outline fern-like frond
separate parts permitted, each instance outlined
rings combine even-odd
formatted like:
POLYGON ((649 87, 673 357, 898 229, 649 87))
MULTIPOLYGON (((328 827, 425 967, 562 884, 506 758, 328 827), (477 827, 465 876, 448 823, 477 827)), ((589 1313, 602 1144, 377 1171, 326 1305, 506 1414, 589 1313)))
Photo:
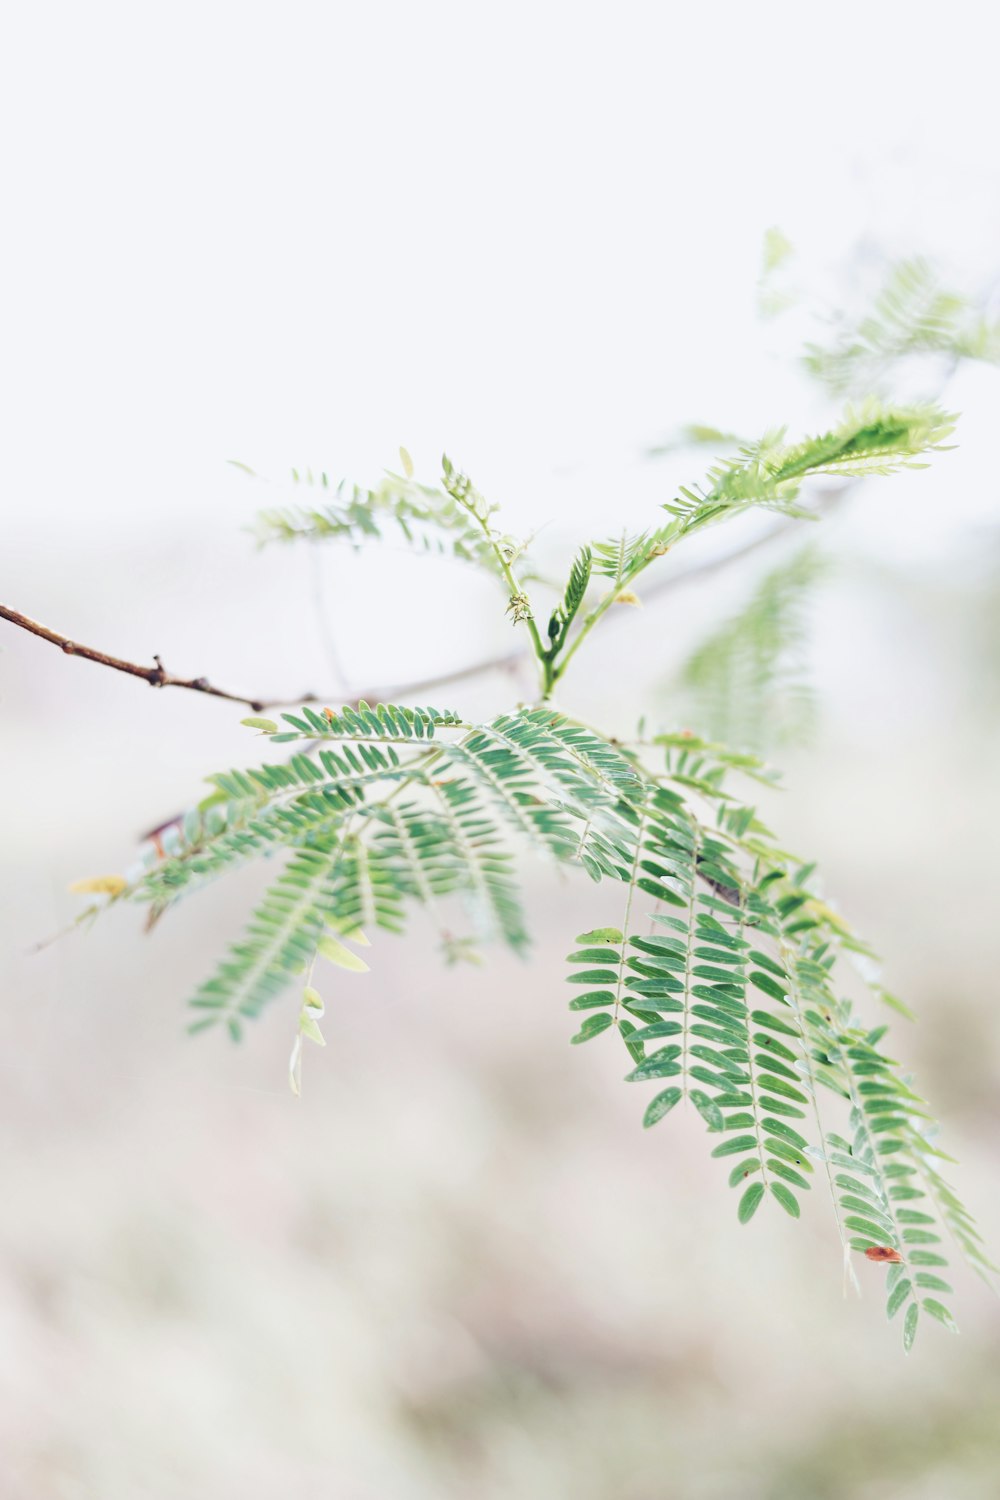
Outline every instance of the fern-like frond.
POLYGON ((356 548, 370 541, 389 540, 429 554, 443 554, 492 569, 492 555, 480 530, 446 490, 420 484, 405 476, 389 473, 374 489, 365 489, 342 482, 334 484, 324 472, 315 481, 310 473, 302 477, 293 470, 293 480, 315 486, 330 496, 317 503, 266 509, 257 516, 256 533, 260 542, 305 540, 342 542, 356 548))
POLYGON ((866 394, 880 390, 901 361, 916 355, 940 355, 954 361, 969 359, 1000 364, 1000 321, 986 317, 973 301, 946 288, 932 265, 924 258, 911 258, 895 264, 869 310, 854 324, 841 328, 829 344, 810 343, 803 358, 807 369, 835 394, 866 394))
POLYGON ((323 849, 300 850, 292 857, 251 918, 244 936, 199 989, 190 1003, 203 1014, 191 1029, 198 1030, 224 1023, 235 1040, 240 1038, 243 1022, 257 1017, 265 1005, 285 989, 294 977, 304 972, 313 956, 327 918, 335 915, 329 886, 341 849, 331 839, 323 849))
POLYGON ((679 534, 677 527, 669 525, 665 527, 631 535, 624 532, 619 537, 593 544, 593 572, 612 581, 613 591, 631 582, 650 562, 666 553, 679 534))
MULTIPOLYGON (((157 863, 139 873, 129 895, 161 905, 175 898, 194 881, 208 879, 240 863, 281 846, 309 847, 338 827, 346 813, 362 805, 374 793, 421 775, 428 763, 426 745, 442 727, 466 727, 454 712, 380 704, 371 707, 362 701, 357 706, 317 713, 309 706, 282 716, 290 728, 269 734, 270 743, 338 741, 338 747, 323 746, 311 754, 298 753, 282 764, 220 773, 208 778, 215 791, 168 831, 157 863)), ((272 722, 255 720, 255 727, 272 722)))
POLYGON ((879 1046, 883 1028, 864 1030, 848 1001, 836 999, 833 983, 838 956, 867 951, 838 915, 809 891, 810 867, 794 870, 766 827, 726 786, 731 773, 764 770, 752 757, 735 756, 689 736, 661 736, 667 759, 656 792, 628 811, 636 825, 631 866, 616 873, 628 887, 618 925, 583 934, 570 958, 570 982, 580 988, 569 1006, 586 1014, 573 1042, 581 1043, 612 1029, 621 1033, 634 1061, 628 1080, 658 1085, 644 1113, 647 1127, 657 1123, 687 1097, 719 1140, 711 1154, 730 1163, 729 1182, 740 1191, 738 1217, 746 1223, 768 1197, 794 1219, 800 1216, 800 1196, 814 1185, 817 1161, 822 1164, 844 1248, 890 1264, 886 1307, 891 1317, 904 1307, 904 1344, 910 1348, 921 1311, 952 1327, 950 1310, 937 1294, 951 1290, 937 1272, 946 1265, 940 1238, 945 1223, 981 1274, 991 1269, 970 1215, 938 1172, 927 1107, 879 1046), (846 1115, 843 1131, 824 1124, 821 1091, 846 1115), (697 806, 715 814, 716 828, 707 825, 697 806), (644 896, 672 909, 649 912, 644 896), (649 914, 655 930, 646 936, 639 929, 649 914))
POLYGON ((487 928, 492 927, 515 951, 522 951, 528 946, 529 939, 515 877, 512 857, 504 846, 495 822, 483 806, 476 787, 470 780, 457 776, 431 782, 431 786, 437 797, 439 810, 447 826, 466 875, 467 883, 478 903, 478 914, 487 928))
POLYGON ((562 600, 554 609, 549 619, 547 655, 550 660, 554 660, 564 646, 570 628, 585 598, 593 569, 593 551, 587 546, 582 548, 574 559, 562 600))
POLYGON ((948 1267, 942 1244, 942 1225, 949 1229, 974 1268, 988 1280, 994 1270, 970 1214, 937 1170, 942 1154, 932 1140, 933 1123, 926 1103, 880 1046, 885 1027, 865 1029, 849 1000, 836 998, 833 982, 837 954, 864 948, 835 915, 809 894, 804 883, 809 874, 774 868, 766 878, 757 901, 758 926, 777 943, 777 962, 770 967, 792 1008, 800 1043, 800 1065, 809 1077, 816 1121, 821 1124, 816 1086, 822 1085, 847 1105, 847 1134, 828 1129, 814 1155, 824 1163, 834 1197, 842 1237, 848 1246, 890 1266, 886 1288, 889 1318, 906 1306, 903 1329, 905 1348, 912 1346, 921 1309, 947 1326, 954 1326, 947 1304, 927 1293, 951 1293, 940 1272, 948 1267))
POLYGON ((568 791, 585 807, 600 802, 641 799, 643 792, 642 782, 635 765, 617 748, 589 729, 548 708, 538 708, 500 716, 476 731, 476 735, 500 745, 521 756, 568 791))
POLYGON ((725 517, 756 506, 795 515, 809 514, 796 503, 804 478, 828 475, 847 477, 893 473, 902 468, 920 467, 926 454, 943 447, 954 426, 954 419, 931 403, 893 409, 870 399, 857 409, 848 411, 840 425, 823 434, 788 445, 781 430, 771 433, 733 459, 709 470, 707 487, 681 490, 679 497, 663 506, 677 521, 677 539, 725 517))
POLYGON ((372 810, 373 828, 372 849, 378 851, 379 862, 391 866, 395 886, 403 895, 429 905, 459 889, 469 881, 451 835, 449 821, 414 801, 404 803, 387 803, 372 810))
POLYGON ((278 731, 270 736, 273 743, 282 743, 302 738, 310 740, 334 739, 369 744, 399 744, 414 740, 431 740, 437 729, 450 727, 469 728, 453 711, 418 707, 413 708, 381 703, 372 706, 362 700, 355 705, 348 705, 336 711, 326 708, 319 712, 305 704, 297 714, 283 713, 281 717, 292 727, 290 731, 278 731))
POLYGON ((209 779, 217 789, 198 811, 187 816, 174 839, 174 852, 142 871, 130 891, 130 898, 162 904, 173 900, 192 884, 208 879, 273 848, 287 845, 305 847, 322 841, 372 791, 420 776, 422 756, 400 757, 391 746, 387 750, 346 747, 338 753, 324 748, 315 757, 298 754, 285 765, 219 773, 209 779))
POLYGON ((357 929, 364 931, 377 927, 394 934, 404 931, 404 902, 408 892, 404 883, 400 881, 398 869, 381 844, 367 840, 358 832, 352 832, 345 839, 329 889, 329 902, 339 924, 349 931, 357 929))
POLYGON ((713 739, 748 748, 764 748, 803 741, 815 720, 815 699, 806 676, 804 607, 823 571, 823 562, 816 550, 807 547, 769 572, 761 581, 742 610, 711 633, 690 656, 671 685, 672 701, 676 701, 679 688, 691 719, 713 739))
POLYGON ((558 860, 570 859, 576 843, 573 827, 557 800, 547 798, 529 760, 477 729, 468 738, 449 748, 449 759, 459 763, 470 777, 480 784, 514 830, 543 847, 558 860))

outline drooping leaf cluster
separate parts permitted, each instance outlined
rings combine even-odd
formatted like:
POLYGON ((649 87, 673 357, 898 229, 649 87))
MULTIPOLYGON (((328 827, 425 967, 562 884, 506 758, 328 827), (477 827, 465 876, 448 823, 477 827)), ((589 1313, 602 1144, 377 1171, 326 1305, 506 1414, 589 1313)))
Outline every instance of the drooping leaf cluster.
MULTIPOLYGON (((884 1026, 863 1018, 838 985, 843 960, 868 950, 814 890, 814 872, 781 850, 756 811, 733 787, 738 779, 772 780, 761 763, 685 734, 655 736, 645 744, 618 745, 544 705, 473 724, 452 712, 360 704, 337 712, 306 709, 276 721, 254 721, 274 746, 297 744, 291 759, 213 777, 214 794, 173 833, 169 850, 142 869, 114 899, 150 903, 159 912, 199 885, 261 853, 280 857, 283 866, 239 939, 193 996, 194 1031, 222 1025, 235 1037, 293 982, 312 988, 312 966, 326 944, 403 931, 417 910, 446 929, 445 951, 464 955, 494 933, 518 951, 529 941, 515 862, 524 847, 607 885, 608 926, 581 934, 569 957, 576 1044, 607 1034, 621 1038, 626 1081, 653 1087, 643 1104, 644 1124, 653 1126, 686 1100, 701 1116, 736 1197, 740 1222, 750 1221, 766 1199, 798 1219, 804 1195, 823 1180, 844 1249, 887 1259, 889 1315, 904 1307, 907 1348, 921 1311, 948 1324, 945 1231, 984 1275, 992 1269, 972 1220, 943 1176, 931 1118, 908 1076, 883 1048, 884 1026), (464 937, 450 931, 459 897, 472 927, 464 937)), ((307 998, 294 1061, 316 1017, 307 998)))

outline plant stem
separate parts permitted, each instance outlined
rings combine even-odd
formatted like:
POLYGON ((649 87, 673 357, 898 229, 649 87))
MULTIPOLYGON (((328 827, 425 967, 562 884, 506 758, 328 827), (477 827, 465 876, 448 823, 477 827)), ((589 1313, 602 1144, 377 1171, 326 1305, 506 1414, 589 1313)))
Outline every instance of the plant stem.
MULTIPOLYGON (((457 497, 480 527, 491 549, 510 592, 511 601, 522 596, 527 598, 519 584, 506 557, 489 524, 488 514, 483 514, 475 503, 465 496, 457 497)), ((553 683, 552 664, 531 611, 528 600, 528 613, 522 617, 527 625, 534 652, 540 667, 543 698, 548 698, 553 683)))
POLYGON ((582 643, 616 598, 619 590, 611 591, 584 620, 580 629, 571 645, 562 657, 558 666, 553 662, 548 663, 551 680, 550 687, 563 676, 570 662, 582 643))

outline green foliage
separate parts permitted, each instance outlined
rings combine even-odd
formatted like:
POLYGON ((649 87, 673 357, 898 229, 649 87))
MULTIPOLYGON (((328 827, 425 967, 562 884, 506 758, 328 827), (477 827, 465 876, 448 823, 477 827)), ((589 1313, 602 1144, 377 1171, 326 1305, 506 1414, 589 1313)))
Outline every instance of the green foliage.
MULTIPOLYGON (((551 707, 550 692, 613 603, 631 600, 634 580, 693 533, 756 508, 807 516, 802 487, 816 477, 882 474, 917 465, 949 437, 953 420, 934 406, 893 407, 868 399, 821 435, 790 443, 779 430, 712 466, 703 485, 684 489, 666 505, 667 523, 580 548, 553 609, 536 616, 522 566, 523 546, 497 527, 497 508, 445 457, 441 488, 415 483, 409 461, 374 490, 331 488, 325 475, 304 481, 330 495, 317 505, 265 513, 263 538, 333 540, 356 544, 385 535, 484 566, 503 584, 508 613, 538 660, 539 700, 480 721, 438 708, 359 703, 244 720, 275 752, 265 763, 214 774, 207 798, 163 834, 130 877, 83 883, 110 904, 145 903, 154 919, 207 882, 259 858, 276 860, 280 868, 241 936, 195 994, 193 1029, 223 1028, 235 1037, 292 985, 299 989, 289 1081, 299 1091, 303 1041, 322 1045, 322 1001, 312 979, 316 962, 332 962, 352 982, 367 966, 349 944, 406 931, 416 912, 437 926, 448 961, 471 960, 492 936, 523 954, 530 942, 516 859, 525 850, 602 884, 608 925, 581 934, 569 956, 574 1045, 614 1036, 628 1083, 640 1085, 647 1129, 688 1105, 705 1125, 709 1155, 727 1176, 741 1224, 768 1210, 798 1220, 816 1182, 824 1184, 845 1254, 886 1261, 887 1315, 902 1314, 904 1346, 912 1346, 920 1311, 951 1328, 943 1237, 948 1233, 980 1274, 993 1272, 973 1220, 943 1176, 929 1112, 902 1067, 883 1048, 884 1031, 841 987, 844 964, 870 951, 816 891, 814 871, 781 848, 745 791, 775 779, 762 762, 722 741, 753 742, 746 726, 790 690, 800 604, 818 569, 805 553, 768 575, 743 612, 706 641, 684 671, 708 738, 668 731, 624 743, 551 707)), ((934 302, 923 323, 943 326, 948 307, 934 302)), ((871 999, 897 1004, 873 982, 871 999)))
POLYGON ((594 572, 610 580, 615 591, 627 584, 657 558, 666 554, 672 541, 676 539, 677 531, 672 525, 631 536, 624 533, 618 538, 593 544, 594 572))
POLYGON ((942 447, 954 428, 954 419, 931 403, 894 408, 870 398, 855 409, 849 409, 840 423, 825 433, 789 445, 782 428, 768 434, 755 444, 742 448, 735 458, 719 463, 709 471, 709 486, 682 490, 679 498, 663 507, 678 519, 675 539, 750 507, 761 507, 795 516, 804 514, 797 502, 804 479, 828 475, 854 477, 891 474, 903 468, 923 467, 923 456, 942 447))
POLYGON ((412 478, 389 472, 377 487, 365 490, 342 480, 334 483, 325 472, 314 478, 311 470, 302 475, 292 470, 293 483, 324 492, 321 501, 262 510, 257 518, 256 535, 262 544, 278 541, 314 540, 342 542, 357 547, 373 541, 386 540, 424 552, 444 554, 483 566, 491 566, 491 554, 479 527, 470 518, 465 508, 443 489, 417 483, 412 478))
POLYGON ((827 344, 811 343, 804 358, 808 370, 837 396, 883 389, 900 362, 912 356, 939 355, 954 363, 967 359, 1000 364, 1000 320, 987 318, 973 301, 944 287, 934 267, 923 258, 911 258, 894 264, 868 312, 855 324, 838 327, 827 344))
MULTIPOLYGON (((1000 320, 986 311, 987 296, 977 300, 950 288, 932 262, 916 255, 887 264, 881 285, 861 315, 851 315, 840 307, 825 318, 822 333, 805 347, 803 362, 808 372, 834 397, 883 395, 911 371, 921 377, 921 389, 935 389, 945 371, 969 360, 1000 364, 1000 320)), ((759 309, 764 316, 772 317, 803 303, 803 288, 794 281, 794 248, 779 230, 773 229, 766 236, 758 293, 759 309)), ((837 302, 848 305, 852 302, 859 270, 852 266, 837 302)))
POLYGON ((584 600, 593 570, 593 551, 588 545, 583 548, 574 560, 563 598, 553 611, 549 621, 548 632, 549 644, 547 650, 548 660, 554 660, 564 646, 570 627, 584 600))
POLYGON ((824 572, 824 561, 816 549, 808 546, 767 572, 742 609, 703 640, 668 685, 673 703, 681 703, 688 719, 710 737, 759 751, 806 740, 815 720, 815 703, 807 675, 805 656, 805 609, 814 588, 824 572))
MULTIPOLYGON (((472 724, 451 711, 360 705, 336 711, 286 713, 272 741, 316 741, 281 764, 214 776, 214 797, 188 828, 185 845, 138 876, 118 898, 168 904, 198 875, 215 875, 242 858, 286 847, 287 861, 238 941, 193 998, 195 1031, 222 1024, 234 1036, 322 957, 358 970, 366 965, 333 936, 404 932, 415 907, 441 922, 440 904, 465 900, 476 945, 492 931, 519 952, 528 942, 513 855, 519 841, 618 889, 608 900, 609 926, 580 934, 569 958, 576 1045, 615 1033, 625 1048, 627 1081, 652 1089, 641 1110, 648 1129, 686 1103, 700 1115, 745 1224, 767 1205, 796 1220, 821 1168, 845 1251, 886 1258, 887 1314, 904 1313, 904 1343, 913 1344, 917 1308, 951 1328, 943 1240, 947 1231, 981 1275, 993 1270, 967 1209, 942 1176, 927 1106, 881 1043, 884 1027, 871 1028, 836 987, 840 964, 866 947, 812 888, 813 872, 782 851, 736 783, 771 780, 761 763, 684 733, 623 747, 543 705, 472 724)), ((302 1038, 315 1040, 315 1013, 303 1005, 293 1058, 292 1084, 298 1088, 302 1038)), ((461 938, 448 937, 445 952, 466 958, 461 938)))
POLYGON ((328 836, 324 846, 297 852, 251 917, 245 934, 196 993, 191 1003, 203 1016, 192 1024, 193 1031, 224 1022, 235 1039, 239 1039, 243 1021, 257 1017, 266 1004, 284 990, 292 976, 303 973, 313 956, 327 916, 334 916, 331 885, 345 856, 346 847, 328 836))

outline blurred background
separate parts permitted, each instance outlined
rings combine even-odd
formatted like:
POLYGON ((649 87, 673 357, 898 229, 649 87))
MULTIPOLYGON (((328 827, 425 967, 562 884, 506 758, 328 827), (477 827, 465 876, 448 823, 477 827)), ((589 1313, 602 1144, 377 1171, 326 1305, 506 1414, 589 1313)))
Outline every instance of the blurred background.
MULTIPOLYGON (((995 36, 981 5, 710 6, 115 5, 18 7, 1 48, 6 272, 3 295, 0 600, 84 642, 253 695, 349 695, 453 670, 513 644, 490 583, 443 561, 252 546, 254 510, 286 500, 292 464, 372 484, 403 442, 429 480, 445 447, 558 571, 581 539, 656 522, 677 483, 697 479, 713 456, 670 444, 691 420, 746 434, 821 426, 835 407, 797 359, 803 339, 864 298, 896 256, 931 256, 949 284, 990 306, 1000 265, 995 36), (761 322, 757 282, 765 230, 777 223, 794 245, 792 310, 761 322)), ((326 1051, 309 1055, 301 1100, 285 1082, 295 1000, 273 1007, 243 1047, 184 1035, 186 997, 239 927, 266 871, 225 880, 145 935, 135 911, 31 952, 73 920, 72 880, 126 867, 141 832, 199 796, 201 777, 256 754, 232 705, 143 686, 0 628, 2 976, 0 980, 0 1495, 9 1500, 305 1499, 986 1500, 1000 1489, 1000 1305, 968 1272, 955 1271, 960 1337, 926 1327, 908 1360, 882 1314, 881 1268, 861 1266, 863 1297, 842 1299, 840 1252, 820 1193, 798 1227, 764 1213, 742 1232, 696 1117, 645 1132, 613 1048, 570 1049, 563 960, 577 931, 608 919, 614 893, 527 870, 536 944, 529 967, 498 952, 483 969, 442 969, 430 930, 373 948, 371 977, 327 985, 326 1051)), ((993 452, 1000 373, 970 360, 905 374, 962 413, 956 448, 926 470, 860 486, 823 521, 626 611, 563 688, 562 706, 607 728, 721 726, 780 762, 786 784, 765 807, 789 845, 820 861, 826 889, 886 958, 885 979, 920 1015, 894 1042, 943 1117, 957 1184, 998 1246, 997 753, 1000 742, 1000 507, 993 452), (728 678, 703 666, 706 642, 777 586, 789 651, 728 678)), ((502 674, 441 691, 437 702, 472 715, 504 708, 531 686, 502 674)), ((720 529, 666 569, 708 562, 757 535, 751 519, 720 529)))

